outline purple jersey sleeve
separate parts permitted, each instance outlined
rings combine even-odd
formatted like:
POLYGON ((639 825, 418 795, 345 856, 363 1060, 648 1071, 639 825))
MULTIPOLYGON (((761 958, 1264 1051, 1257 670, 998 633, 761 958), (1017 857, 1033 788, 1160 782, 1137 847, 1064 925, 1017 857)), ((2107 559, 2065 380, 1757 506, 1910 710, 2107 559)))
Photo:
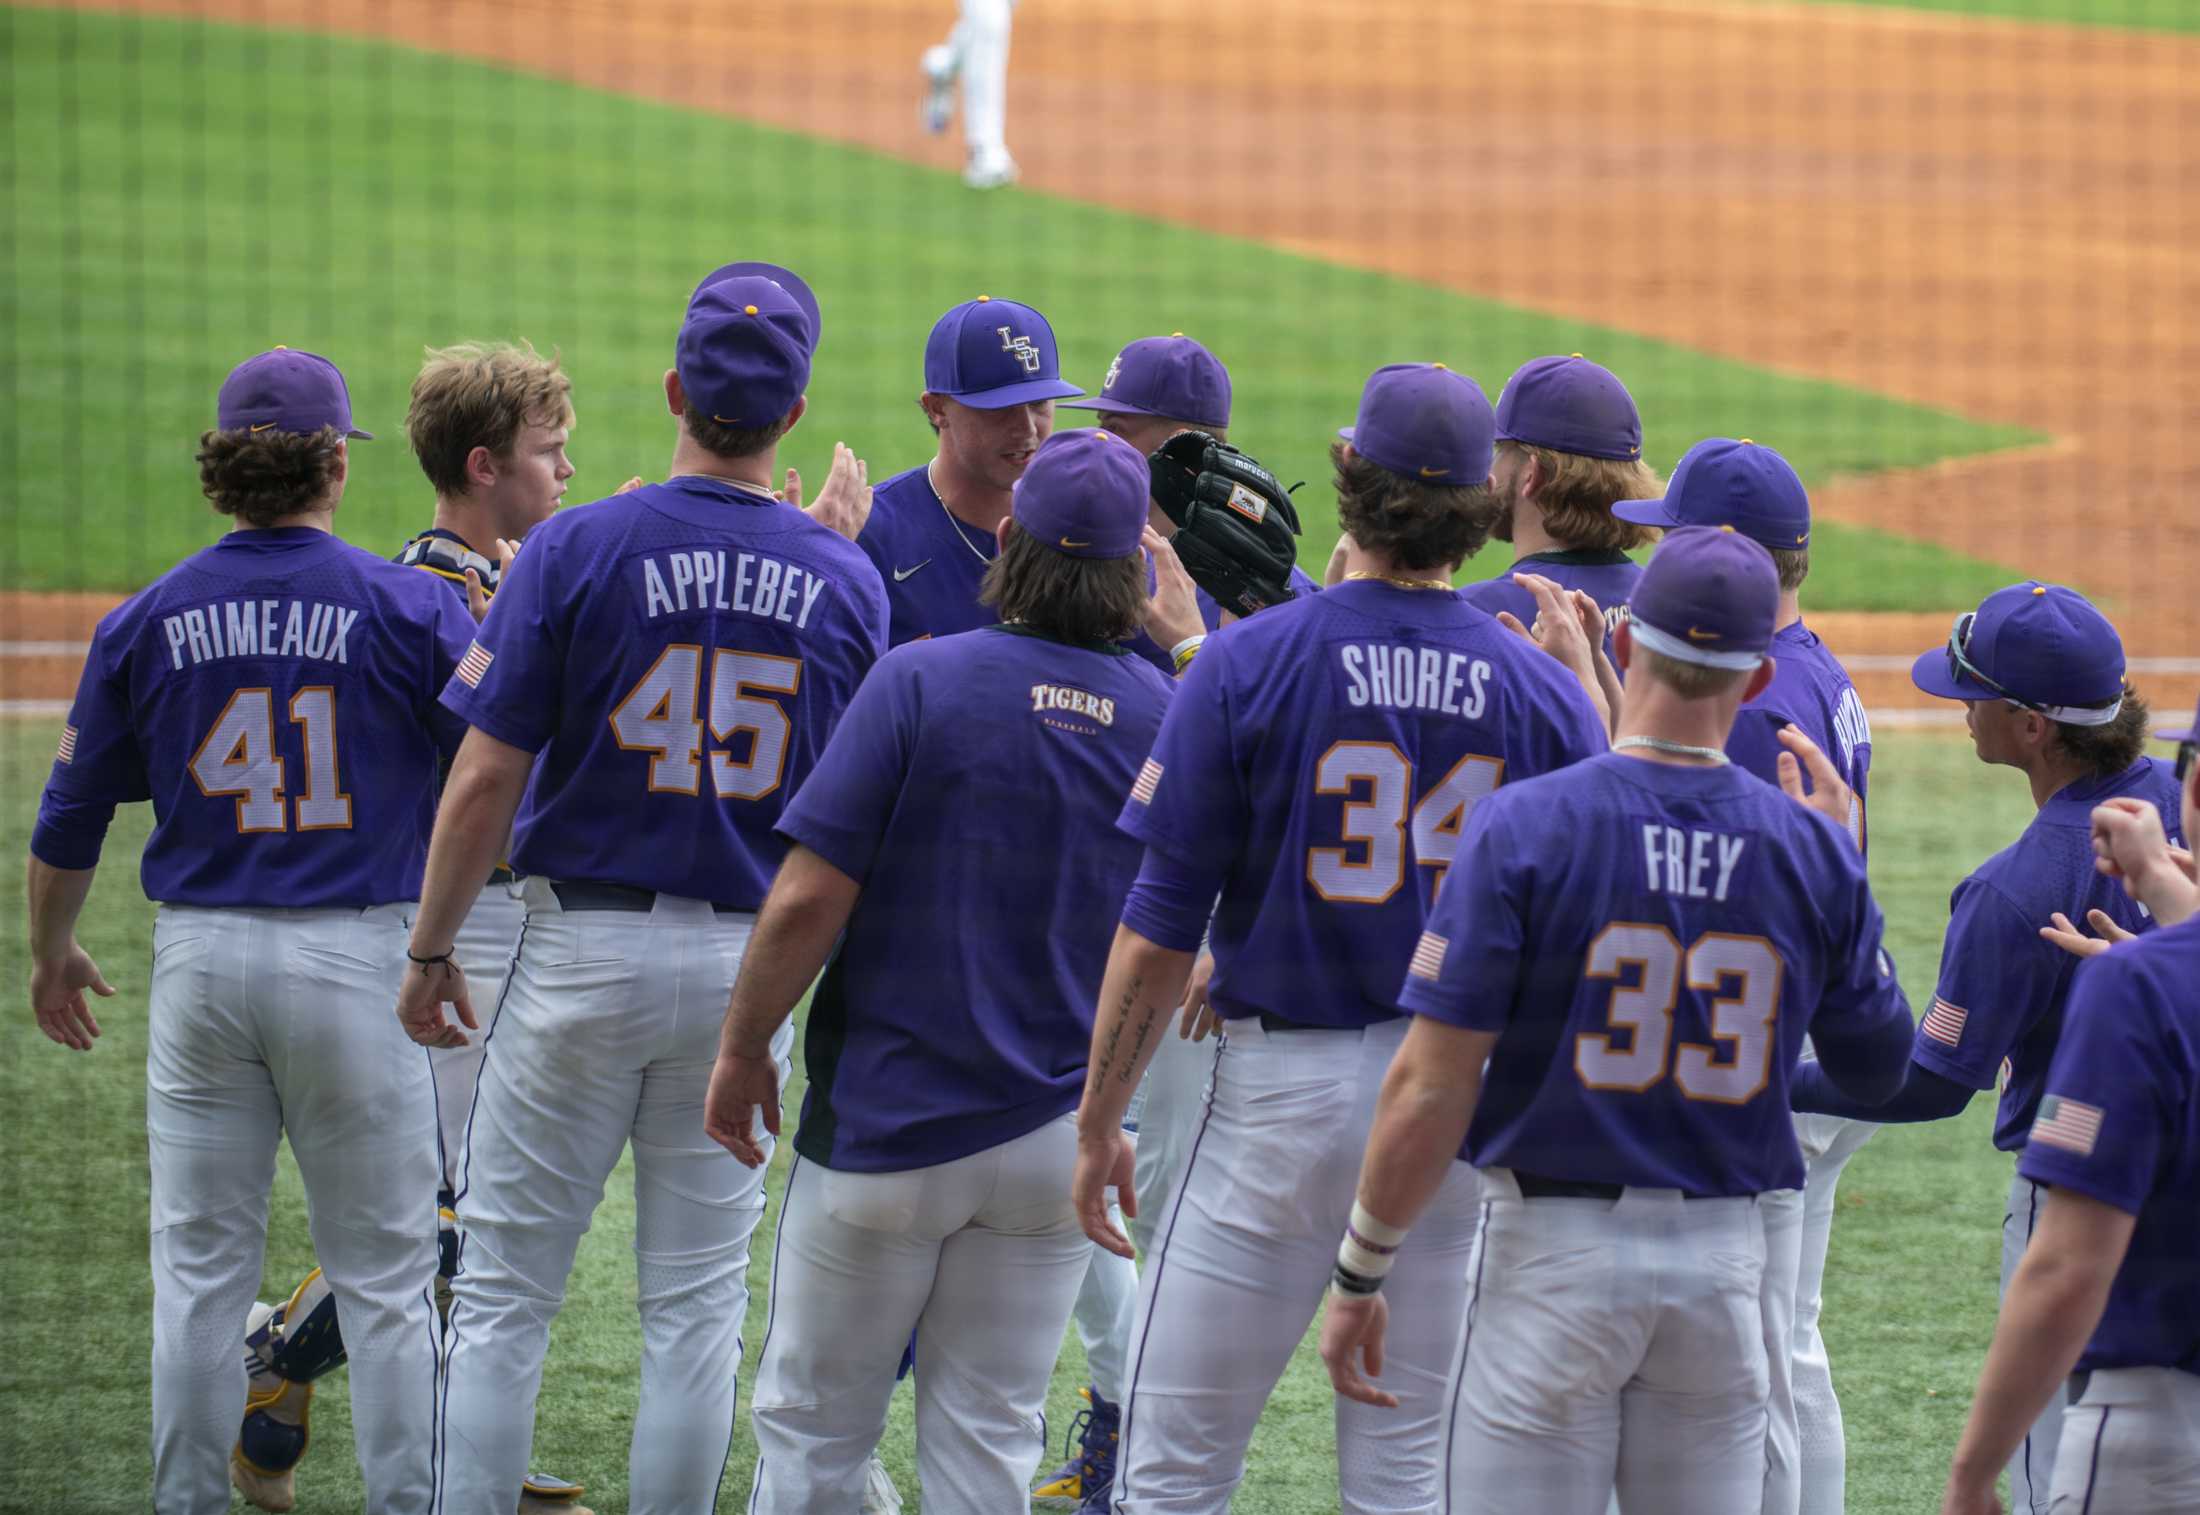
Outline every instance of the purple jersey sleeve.
POLYGON ((1137 775, 1117 825, 1141 841, 1202 872, 1219 876, 1229 865, 1248 827, 1248 804, 1239 765, 1234 759, 1227 666, 1230 644, 1227 638, 1207 642, 1193 661, 1172 700, 1152 752, 1137 775))
POLYGON ((2082 964, 2076 976, 2061 1036, 2030 1137, 2019 1159, 2019 1172, 2035 1181, 2070 1188, 2136 1216, 2157 1184, 2164 1157, 2174 1146, 2178 1122, 2190 1091, 2170 1087, 2186 1073, 2165 1052, 2171 1045, 2147 1002, 2147 989, 2134 970, 2137 955, 2115 950, 2082 964))
POLYGON ((1410 962, 1398 1002, 1408 1011, 1468 1030, 1502 1032, 1509 1022, 1521 986, 1527 937, 1522 864, 1501 807, 1484 803, 1470 814, 1453 867, 1447 872, 1425 929, 1410 962))
POLYGON ((565 628, 551 610, 558 602, 552 578, 554 552, 547 544, 521 551, 503 576, 487 615, 459 657, 440 701, 449 711, 501 742, 528 752, 540 752, 559 725, 565 628))
POLYGON ((145 801, 152 796, 143 756, 132 725, 126 682, 108 669, 106 648, 97 637, 89 651, 60 741, 31 840, 32 855, 55 868, 86 869, 97 864, 102 840, 117 804, 145 801))
POLYGON ((826 744, 815 769, 780 818, 777 828, 782 835, 808 848, 859 884, 867 880, 907 778, 913 742, 921 720, 920 692, 911 661, 890 656, 875 666, 858 690, 826 744))
POLYGON ((1997 889, 1973 877, 1958 886, 1953 897, 1940 975, 1933 1003, 1918 1026, 1913 1056, 1919 1065, 1970 1088, 1983 1089, 1993 1086, 2002 1063, 2051 1001, 2059 974, 2061 952, 2038 937, 2038 922, 2025 919, 1997 889))
POLYGON ((424 648, 427 666, 419 685, 425 696, 420 716, 432 736, 446 768, 462 741, 468 724, 440 700, 439 693, 469 652, 477 630, 469 609, 454 597, 444 596, 425 629, 424 648))

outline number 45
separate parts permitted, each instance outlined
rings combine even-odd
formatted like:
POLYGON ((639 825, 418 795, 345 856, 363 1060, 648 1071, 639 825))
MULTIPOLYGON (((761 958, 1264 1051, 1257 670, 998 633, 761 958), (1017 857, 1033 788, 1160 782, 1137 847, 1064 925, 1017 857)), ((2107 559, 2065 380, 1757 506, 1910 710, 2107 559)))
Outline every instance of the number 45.
MULTIPOLYGON (((712 658, 708 708, 711 737, 727 744, 743 731, 754 735, 748 758, 736 763, 727 750, 715 748, 708 753, 713 789, 719 798, 760 799, 774 792, 782 781, 791 731, 789 717, 780 702, 751 692, 792 696, 799 690, 802 666, 798 658, 717 648, 712 658)), ((610 723, 620 748, 654 753, 647 778, 649 791, 699 795, 704 724, 699 716, 703 646, 676 643, 667 649, 611 714, 610 723)))

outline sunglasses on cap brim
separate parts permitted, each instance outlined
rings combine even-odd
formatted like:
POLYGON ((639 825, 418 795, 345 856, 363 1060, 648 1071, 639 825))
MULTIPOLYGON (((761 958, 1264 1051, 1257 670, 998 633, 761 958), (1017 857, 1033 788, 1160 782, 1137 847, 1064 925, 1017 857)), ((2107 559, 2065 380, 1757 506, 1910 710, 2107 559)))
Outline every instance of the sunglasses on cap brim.
POLYGON ((1968 658, 1967 650, 1975 619, 1976 612, 1966 612, 1956 618, 1946 650, 1951 678, 1966 679, 1989 690, 2005 701, 2036 712, 2046 712, 2047 706, 2014 693, 1987 674, 1968 658))
POLYGON ((2189 781, 2195 766, 2196 758, 2200 758, 2200 732, 2180 742, 2175 763, 2175 777, 2181 783, 2189 781))

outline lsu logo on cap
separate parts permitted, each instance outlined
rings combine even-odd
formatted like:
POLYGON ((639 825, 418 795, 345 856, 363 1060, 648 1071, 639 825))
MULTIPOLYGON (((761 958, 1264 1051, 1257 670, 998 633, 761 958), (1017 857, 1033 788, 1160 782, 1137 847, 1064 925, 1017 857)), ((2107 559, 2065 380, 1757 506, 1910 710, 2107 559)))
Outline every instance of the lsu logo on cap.
POLYGON ((1043 361, 1041 355, 1029 337, 1024 335, 1012 335, 1010 328, 1004 325, 996 328, 1001 340, 1002 350, 1012 355, 1028 373, 1036 374, 1040 371, 1043 361))
POLYGON ((1112 390, 1120 375, 1122 364, 1120 355, 1110 361, 1111 362, 1104 376, 1102 387, 1103 392, 1112 390))

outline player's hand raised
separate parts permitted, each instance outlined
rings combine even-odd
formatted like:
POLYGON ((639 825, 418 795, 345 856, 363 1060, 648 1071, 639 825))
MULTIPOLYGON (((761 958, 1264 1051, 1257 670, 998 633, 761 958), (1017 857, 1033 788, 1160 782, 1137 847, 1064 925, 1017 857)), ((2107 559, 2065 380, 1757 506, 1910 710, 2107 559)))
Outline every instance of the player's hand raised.
POLYGON ((1096 1142, 1080 1137, 1073 1182, 1072 1200, 1084 1232, 1097 1244, 1122 1257, 1135 1259, 1135 1248, 1115 1223, 1110 1214, 1108 1190, 1114 1187, 1121 1210, 1127 1216, 1136 1217, 1138 1210, 1135 1188, 1135 1147, 1118 1127, 1096 1142))
POLYGON ((55 960, 34 962, 30 982, 30 995, 33 1012, 41 1031, 50 1039, 73 1050, 88 1051, 101 1032, 85 994, 86 989, 101 997, 111 997, 115 992, 90 956, 72 940, 65 955, 55 960))
POLYGON ((790 466, 781 499, 804 510, 816 521, 853 541, 861 533, 871 510, 873 495, 867 476, 867 464, 843 443, 835 442, 832 466, 825 484, 814 503, 804 507, 800 474, 790 466))
POLYGON ((1150 638, 1166 652, 1204 631, 1193 582, 1170 543, 1149 525, 1142 533, 1141 544, 1154 570, 1155 590, 1146 607, 1145 628, 1150 638))
POLYGON ((1395 1408, 1400 1403, 1397 1397, 1376 1387, 1367 1379, 1380 1377, 1384 1359, 1384 1343, 1387 1330, 1387 1304, 1381 1294, 1350 1296, 1331 1290, 1327 1299, 1318 1347, 1336 1392, 1349 1399, 1378 1407, 1395 1408))
POLYGON ((746 1167, 759 1169, 768 1161, 772 1149, 757 1135, 757 1119, 760 1114, 764 1131, 776 1139, 780 1133, 780 1092, 778 1064, 774 1056, 749 1057, 721 1051, 714 1065, 705 1104, 705 1132, 746 1167))
POLYGON ((1855 802, 1854 791, 1845 783, 1829 757, 1802 729, 1791 723, 1778 730, 1777 739, 1787 750, 1778 755, 1777 764, 1780 787, 1788 797, 1807 809, 1815 810, 1848 832, 1855 802), (1803 784, 1803 775, 1807 770, 1812 788, 1806 793, 1803 784))
POLYGON ((2094 909, 2087 912, 2087 922, 2097 934, 2089 936, 2080 930, 2061 912, 2051 914, 2052 925, 2039 928, 2040 937, 2072 955, 2082 958, 2100 955, 2118 943, 2134 939, 2134 934, 2125 930, 2103 911, 2094 909))
POLYGON ((423 962, 418 959, 429 954, 410 955, 395 1009, 408 1038, 426 1047, 447 1048, 469 1045, 463 1029, 478 1029, 464 972, 454 958, 444 957, 423 962), (447 1002, 457 1011, 457 1022, 447 1019, 442 1008, 447 1002))

